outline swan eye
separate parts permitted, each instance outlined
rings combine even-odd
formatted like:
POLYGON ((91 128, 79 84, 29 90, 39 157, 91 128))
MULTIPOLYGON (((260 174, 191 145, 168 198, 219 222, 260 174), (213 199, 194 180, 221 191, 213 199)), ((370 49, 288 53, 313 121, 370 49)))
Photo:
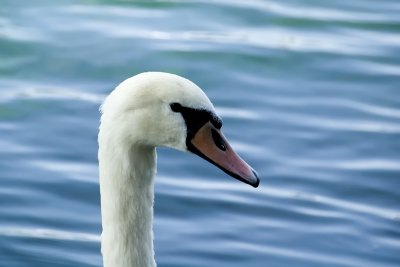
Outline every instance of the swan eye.
POLYGON ((180 112, 182 109, 182 105, 176 102, 175 103, 171 103, 170 106, 172 110, 172 111, 176 112, 180 112))
POLYGON ((226 145, 220 134, 214 129, 211 129, 212 139, 213 137, 214 142, 219 149, 223 151, 226 151, 226 145))

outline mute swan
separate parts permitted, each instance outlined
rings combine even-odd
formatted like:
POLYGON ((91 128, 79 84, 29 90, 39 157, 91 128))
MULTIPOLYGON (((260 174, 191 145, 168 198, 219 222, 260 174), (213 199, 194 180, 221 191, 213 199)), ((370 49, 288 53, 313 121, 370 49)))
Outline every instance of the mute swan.
POLYGON ((102 114, 98 139, 99 145, 98 153, 100 182, 102 227, 101 245, 104 267, 150 267, 157 266, 154 259, 152 226, 154 193, 153 180, 156 169, 156 146, 164 146, 194 153, 215 165, 230 175, 254 187, 259 186, 259 180, 255 171, 235 153, 221 132, 222 121, 216 114, 213 105, 200 88, 190 81, 177 75, 158 72, 148 72, 139 74, 124 81, 107 97, 101 108, 102 114))

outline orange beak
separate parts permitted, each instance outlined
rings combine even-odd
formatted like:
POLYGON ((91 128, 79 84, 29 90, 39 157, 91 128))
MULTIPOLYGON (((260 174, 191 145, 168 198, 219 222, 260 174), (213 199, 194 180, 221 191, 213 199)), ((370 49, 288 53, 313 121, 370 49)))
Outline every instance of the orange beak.
POLYGON ((187 144, 190 151, 198 155, 218 167, 226 173, 235 178, 254 187, 258 187, 259 183, 259 179, 257 173, 242 159, 239 156, 232 148, 220 130, 216 128, 209 122, 207 122, 196 132, 191 140, 188 140, 187 144))

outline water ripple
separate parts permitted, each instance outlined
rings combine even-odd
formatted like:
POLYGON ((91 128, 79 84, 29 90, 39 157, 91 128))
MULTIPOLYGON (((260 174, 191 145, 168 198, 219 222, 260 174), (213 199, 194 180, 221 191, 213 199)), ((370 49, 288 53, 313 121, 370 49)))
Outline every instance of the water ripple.
MULTIPOLYGON (((394 20, 399 21, 397 16, 394 15, 389 17, 382 14, 378 14, 371 12, 363 12, 340 9, 319 7, 315 5, 307 5, 303 3, 299 5, 269 1, 252 0, 248 1, 237 1, 219 0, 214 2, 214 4, 224 5, 229 7, 234 6, 241 8, 250 8, 258 10, 261 10, 289 17, 304 18, 322 21, 362 21, 377 22, 392 21, 394 20)), ((206 3, 206 1, 195 1, 200 2, 206 3)))
POLYGON ((268 115, 270 120, 279 120, 279 122, 285 122, 291 125, 295 125, 299 127, 309 127, 317 129, 322 129, 339 131, 362 132, 380 133, 393 134, 400 134, 400 124, 398 123, 385 122, 378 120, 373 120, 351 119, 335 118, 319 116, 307 115, 290 113, 276 112, 272 113, 272 112, 268 115))
POLYGON ((392 220, 398 221, 400 217, 400 210, 395 210, 378 206, 369 205, 363 203, 359 203, 352 201, 347 201, 343 199, 339 199, 320 195, 316 195, 309 193, 292 191, 277 189, 263 189, 264 193, 266 193, 275 197, 284 198, 304 199, 304 200, 321 203, 325 205, 339 208, 342 210, 346 210, 352 212, 364 213, 376 217, 392 220))
POLYGON ((220 107, 216 107, 216 110, 218 114, 225 118, 236 118, 254 120, 258 120, 262 117, 260 115, 256 113, 249 110, 238 108, 220 107))
POLYGON ((76 100, 95 103, 101 104, 104 99, 106 95, 90 93, 78 91, 64 89, 46 88, 30 88, 28 89, 24 89, 2 92, 4 93, 0 93, 0 101, 5 102, 13 101, 23 99, 49 99, 72 100, 76 100))
POLYGON ((0 227, 0 236, 7 236, 23 238, 29 238, 55 240, 63 240, 83 242, 100 242, 100 236, 92 234, 76 232, 56 230, 52 229, 38 228, 28 228, 4 227, 0 227))
POLYGON ((160 177, 157 178, 160 190, 159 194, 163 193, 172 196, 187 196, 189 193, 191 198, 197 198, 202 199, 207 198, 210 200, 221 200, 220 193, 224 196, 223 200, 238 204, 243 203, 250 204, 254 207, 264 207, 265 203, 259 202, 260 198, 267 196, 271 197, 298 200, 304 200, 309 202, 319 203, 328 206, 324 209, 329 209, 328 207, 340 208, 342 214, 348 214, 342 212, 347 211, 351 214, 355 212, 365 214, 372 216, 395 221, 399 221, 400 217, 400 210, 396 210, 379 206, 374 206, 369 204, 359 203, 352 201, 314 194, 309 192, 293 191, 285 189, 273 188, 266 186, 261 186, 259 190, 251 193, 252 197, 246 194, 247 198, 241 198, 241 193, 248 191, 248 188, 243 188, 243 185, 239 183, 229 183, 229 186, 223 182, 214 181, 211 183, 204 183, 204 181, 194 178, 190 179, 186 182, 182 184, 182 178, 166 177, 160 177), (213 192, 205 197, 203 190, 213 192), (196 188, 199 190, 192 190, 196 188))
POLYGON ((321 97, 308 97, 294 98, 274 96, 271 96, 264 100, 264 101, 270 105, 274 105, 286 107, 317 108, 325 108, 329 107, 338 108, 346 108, 352 110, 356 110, 371 115, 376 115, 395 119, 400 118, 400 108, 393 108, 375 104, 361 102, 359 99, 358 101, 349 99, 339 98, 330 97, 329 99, 321 97))

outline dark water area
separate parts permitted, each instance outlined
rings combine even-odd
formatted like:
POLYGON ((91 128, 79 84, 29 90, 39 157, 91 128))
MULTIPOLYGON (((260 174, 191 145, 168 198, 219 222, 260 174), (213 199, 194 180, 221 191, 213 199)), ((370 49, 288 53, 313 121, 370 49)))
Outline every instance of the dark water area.
POLYGON ((154 70, 176 73, 192 80, 206 92, 224 121, 224 131, 234 147, 258 172, 261 178, 260 188, 255 189, 232 179, 206 162, 194 156, 164 148, 158 149, 158 169, 155 192, 155 250, 158 266, 224 266, 271 267, 288 266, 383 267, 400 266, 400 3, 394 0, 337 2, 320 0, 304 1, 120 1, 82 0, 38 1, 0 0, 0 267, 102 266, 100 247, 101 231, 97 156, 98 108, 105 96, 123 80, 140 72, 154 70))

